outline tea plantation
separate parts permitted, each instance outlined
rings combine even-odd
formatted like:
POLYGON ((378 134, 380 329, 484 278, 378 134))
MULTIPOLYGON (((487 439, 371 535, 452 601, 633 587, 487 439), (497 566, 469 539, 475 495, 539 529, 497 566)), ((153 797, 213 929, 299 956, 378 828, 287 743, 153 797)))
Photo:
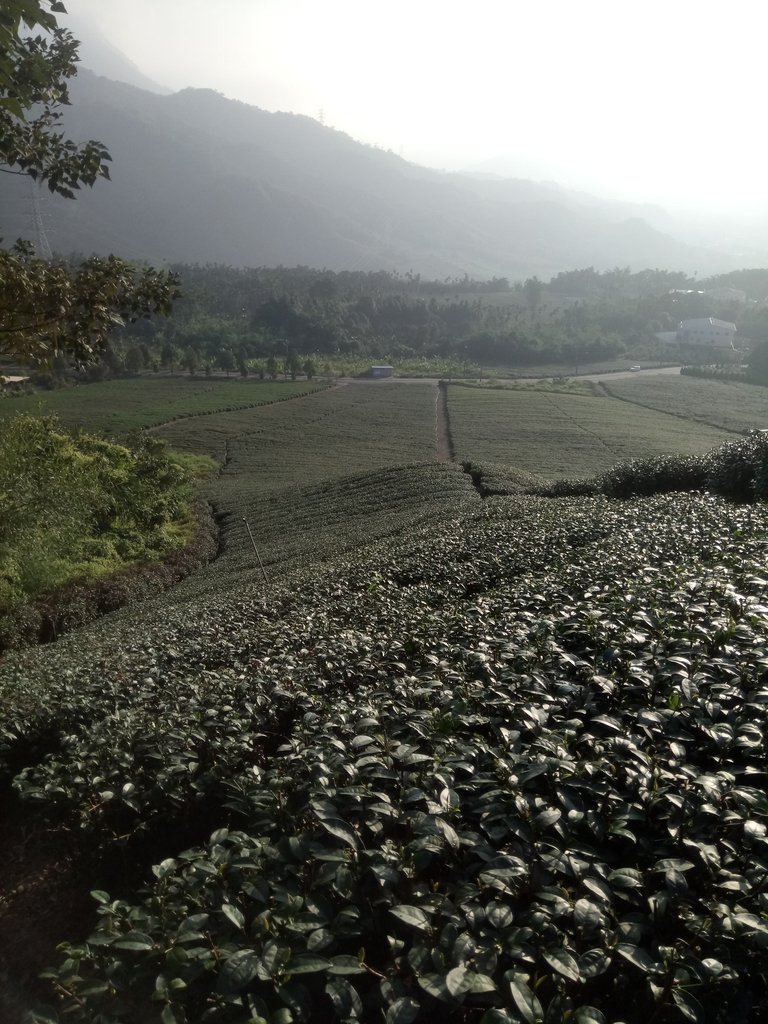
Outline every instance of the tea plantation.
MULTIPOLYGON (((317 473, 273 405, 244 424, 218 424, 229 456, 219 480, 224 552, 211 567, 154 601, 119 612, 50 646, 8 654, 0 665, 0 780, 11 826, 0 837, 12 877, 5 891, 5 986, 31 989, 34 958, 49 964, 30 1020, 122 1024, 454 1021, 463 1024, 635 1024, 760 1022, 768 1018, 768 750, 768 529, 766 445, 755 437, 705 459, 670 462, 697 490, 612 499, 608 485, 650 490, 662 479, 659 460, 597 479, 589 496, 549 497, 518 493, 482 498, 471 473, 426 461, 434 389, 403 393, 403 417, 392 408, 382 456, 362 426, 346 434, 323 393, 300 400, 317 473), (259 489, 245 466, 267 473, 259 436, 287 454, 272 482, 259 489), (253 519, 269 571, 268 585, 242 535, 242 513, 253 519), (52 919, 58 933, 21 949, 25 907, 41 933, 52 919), (64 886, 94 893, 69 920, 60 911, 64 886), (349 439, 334 471, 325 428, 349 439), (350 474, 349 456, 358 442, 367 464, 350 474)), ((456 407, 452 388, 447 407, 459 459, 471 458, 472 418, 456 407)), ((519 491, 529 477, 509 469, 507 489, 519 491)), ((570 461, 568 476, 586 476, 591 467, 570 461)), ((371 416, 386 422, 384 406, 370 397, 371 416)), ((350 416, 366 419, 350 388, 350 416)))

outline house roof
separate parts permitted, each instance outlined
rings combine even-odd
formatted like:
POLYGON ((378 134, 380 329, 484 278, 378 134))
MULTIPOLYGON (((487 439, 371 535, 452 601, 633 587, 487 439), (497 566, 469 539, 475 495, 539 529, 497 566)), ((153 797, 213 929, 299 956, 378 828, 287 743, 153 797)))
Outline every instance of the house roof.
POLYGON ((694 318, 681 321, 680 329, 690 329, 707 327, 709 326, 723 328, 736 331, 736 325, 713 317, 706 317, 704 318, 694 318))

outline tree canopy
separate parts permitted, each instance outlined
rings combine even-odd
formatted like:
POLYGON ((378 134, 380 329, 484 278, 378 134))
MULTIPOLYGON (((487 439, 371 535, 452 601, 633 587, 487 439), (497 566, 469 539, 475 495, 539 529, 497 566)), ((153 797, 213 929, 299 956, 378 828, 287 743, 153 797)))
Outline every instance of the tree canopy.
MULTIPOLYGON (((137 267, 117 257, 93 258, 76 267, 39 258, 30 243, 19 240, 9 249, 0 250, 0 352, 26 362, 45 362, 62 353, 78 361, 87 361, 103 350, 110 329, 127 319, 167 312, 178 291, 175 275, 137 267)), ((78 43, 70 33, 58 25, 56 15, 67 12, 59 0, 4 0, 0 12, 0 172, 25 175, 63 197, 72 198, 82 185, 92 186, 99 178, 108 178, 109 153, 102 143, 92 140, 79 145, 71 141, 60 130, 61 108, 69 104, 67 83, 76 73, 78 43)))

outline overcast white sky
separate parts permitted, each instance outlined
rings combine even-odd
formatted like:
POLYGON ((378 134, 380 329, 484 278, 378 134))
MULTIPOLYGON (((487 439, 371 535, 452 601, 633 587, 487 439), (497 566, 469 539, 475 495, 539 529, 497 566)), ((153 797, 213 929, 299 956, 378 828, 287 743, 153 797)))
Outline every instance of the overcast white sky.
POLYGON ((325 124, 429 166, 460 170, 498 159, 515 176, 545 178, 623 198, 712 211, 741 209, 763 219, 768 213, 765 156, 766 67, 765 53, 768 7, 762 0, 634 0, 386 0, 65 0, 72 15, 87 17, 148 75, 168 87, 205 86, 260 107, 325 117, 325 124))

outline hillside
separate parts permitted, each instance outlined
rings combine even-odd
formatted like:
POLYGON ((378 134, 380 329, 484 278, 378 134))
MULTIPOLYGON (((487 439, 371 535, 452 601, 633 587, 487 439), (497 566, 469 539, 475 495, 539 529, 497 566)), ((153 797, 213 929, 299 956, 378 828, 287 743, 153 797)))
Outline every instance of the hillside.
MULTIPOLYGON (((704 272, 734 269, 728 260, 689 247, 656 230, 626 204, 611 205, 550 184, 446 174, 406 162, 394 154, 358 143, 347 135, 303 116, 270 112, 226 98, 210 90, 188 89, 166 96, 82 71, 71 86, 72 103, 62 123, 73 139, 98 138, 108 146, 114 159, 113 181, 82 192, 75 203, 42 194, 39 212, 52 249, 61 252, 108 253, 155 261, 212 262, 246 266, 307 265, 316 267, 409 270, 441 279, 447 276, 547 276, 568 267, 665 266, 704 272)), ((0 221, 3 239, 36 236, 36 225, 29 182, 4 175, 0 185, 0 221)))
MULTIPOLYGON (((89 423, 133 397, 134 414, 186 451, 216 454, 222 470, 208 486, 221 528, 220 556, 165 595, 130 606, 45 647, 9 653, 0 662, 0 857, 0 1017, 11 1024, 35 1001, 36 1021, 117 1024, 373 1021, 533 1024, 539 1019, 580 1024, 759 1024, 768 1010, 768 981, 764 972, 767 802, 764 793, 768 586, 763 568, 768 524, 765 502, 750 502, 749 472, 764 491, 765 440, 740 431, 767 423, 765 391, 718 382, 648 376, 605 391, 534 385, 503 390, 389 382, 304 391, 287 383, 284 401, 268 401, 278 384, 209 383, 145 379, 90 385, 89 423), (610 467, 617 456, 638 460, 604 478, 628 491, 691 484, 691 470, 703 466, 708 493, 555 497, 520 493, 537 482, 520 465, 577 475, 610 467), (437 443, 444 417, 458 458, 493 462, 505 494, 492 496, 437 443), (716 455, 687 458, 726 437, 735 439, 716 455), (244 530, 246 514, 262 555, 258 560, 244 530)), ((51 406, 74 418, 81 388, 49 397, 51 406)))
POLYGON ((765 871, 764 690, 753 658, 766 647, 765 582, 760 575, 765 512, 701 497, 677 496, 632 502, 503 498, 438 513, 388 546, 342 560, 321 574, 295 573, 266 595, 258 584, 210 593, 203 605, 164 600, 4 666, 1 692, 15 695, 1 757, 15 769, 17 792, 71 829, 55 866, 71 892, 93 888, 97 917, 84 897, 73 907, 50 906, 50 883, 16 894, 13 886, 46 867, 45 848, 34 844, 24 867, 8 857, 16 946, 29 942, 29 915, 42 899, 48 927, 73 937, 55 973, 69 1021, 222 1021, 319 1021, 358 1020, 530 1022, 571 1009, 577 1021, 645 1023, 658 1011, 664 1021, 754 1022, 766 1011, 761 884, 765 871), (105 859, 84 859, 96 841, 118 849, 105 859), (148 880, 144 894, 131 889, 135 877, 148 880))

